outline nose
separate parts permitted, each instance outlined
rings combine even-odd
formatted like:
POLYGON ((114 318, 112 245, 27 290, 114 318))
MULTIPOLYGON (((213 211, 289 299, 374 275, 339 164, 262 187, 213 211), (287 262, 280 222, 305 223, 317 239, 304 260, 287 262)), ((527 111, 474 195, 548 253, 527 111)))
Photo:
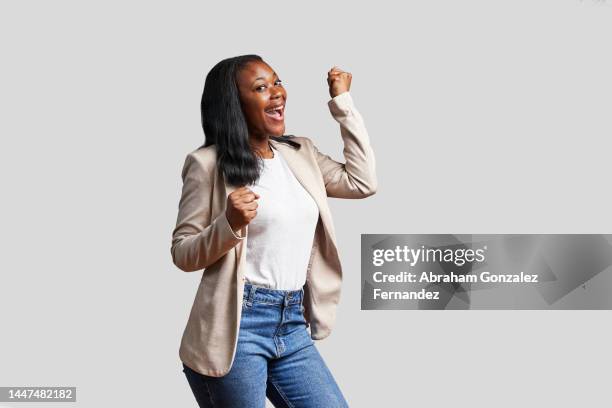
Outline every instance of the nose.
POLYGON ((283 93, 282 89, 276 87, 271 97, 272 99, 276 99, 282 97, 283 93))

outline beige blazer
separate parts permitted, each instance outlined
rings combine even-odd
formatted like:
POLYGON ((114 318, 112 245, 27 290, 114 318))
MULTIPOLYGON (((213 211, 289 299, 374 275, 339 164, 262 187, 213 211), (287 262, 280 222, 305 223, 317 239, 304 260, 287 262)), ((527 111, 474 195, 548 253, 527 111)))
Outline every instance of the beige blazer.
MULTIPOLYGON (((179 356, 183 363, 199 373, 220 378, 230 371, 235 355, 242 308, 245 263, 247 255, 248 225, 243 228, 239 237, 232 232, 225 214, 227 196, 236 188, 225 183, 216 166, 215 145, 195 150, 187 155, 182 172, 183 185, 176 226, 172 235, 171 252, 174 264, 185 272, 204 270, 180 345, 179 356)), ((350 94, 346 92, 331 99, 328 104, 332 116, 340 125, 340 131, 344 146, 343 152, 346 163, 340 163, 319 151, 310 139, 303 137, 292 137, 302 147, 297 149, 287 144, 271 140, 277 151, 283 156, 297 179, 312 196, 318 206, 320 217, 316 228, 304 291, 304 313, 312 339, 319 340, 328 336, 334 326, 336 307, 340 299, 342 271, 336 244, 336 239, 327 197, 348 198, 365 198, 375 193, 377 186, 374 155, 362 117, 355 108, 350 94)))

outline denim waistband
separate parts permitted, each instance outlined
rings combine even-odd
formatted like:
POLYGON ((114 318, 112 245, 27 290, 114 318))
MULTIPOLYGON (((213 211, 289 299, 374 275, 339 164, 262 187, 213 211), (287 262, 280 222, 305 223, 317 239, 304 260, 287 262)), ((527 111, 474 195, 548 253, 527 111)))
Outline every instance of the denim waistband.
POLYGON ((243 301, 248 304, 259 303, 278 305, 302 304, 304 289, 292 290, 285 290, 273 289, 254 285, 250 283, 244 283, 244 290, 243 301))

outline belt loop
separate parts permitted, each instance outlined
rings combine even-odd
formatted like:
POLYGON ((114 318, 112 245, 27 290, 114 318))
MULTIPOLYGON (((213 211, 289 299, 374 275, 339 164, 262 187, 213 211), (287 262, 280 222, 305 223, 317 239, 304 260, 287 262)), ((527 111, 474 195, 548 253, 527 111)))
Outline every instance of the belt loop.
POLYGON ((249 292, 248 298, 247 300, 247 304, 249 307, 253 305, 253 300, 257 289, 255 285, 251 285, 249 292))

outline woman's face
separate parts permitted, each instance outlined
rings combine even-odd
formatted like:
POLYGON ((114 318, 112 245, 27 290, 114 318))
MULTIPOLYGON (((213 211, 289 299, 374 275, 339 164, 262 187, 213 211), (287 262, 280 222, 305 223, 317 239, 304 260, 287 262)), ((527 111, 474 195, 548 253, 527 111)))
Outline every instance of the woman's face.
POLYGON ((276 73, 264 62, 255 61, 247 64, 237 75, 237 83, 243 111, 245 116, 251 137, 281 136, 285 133, 284 113, 287 94, 276 73))

